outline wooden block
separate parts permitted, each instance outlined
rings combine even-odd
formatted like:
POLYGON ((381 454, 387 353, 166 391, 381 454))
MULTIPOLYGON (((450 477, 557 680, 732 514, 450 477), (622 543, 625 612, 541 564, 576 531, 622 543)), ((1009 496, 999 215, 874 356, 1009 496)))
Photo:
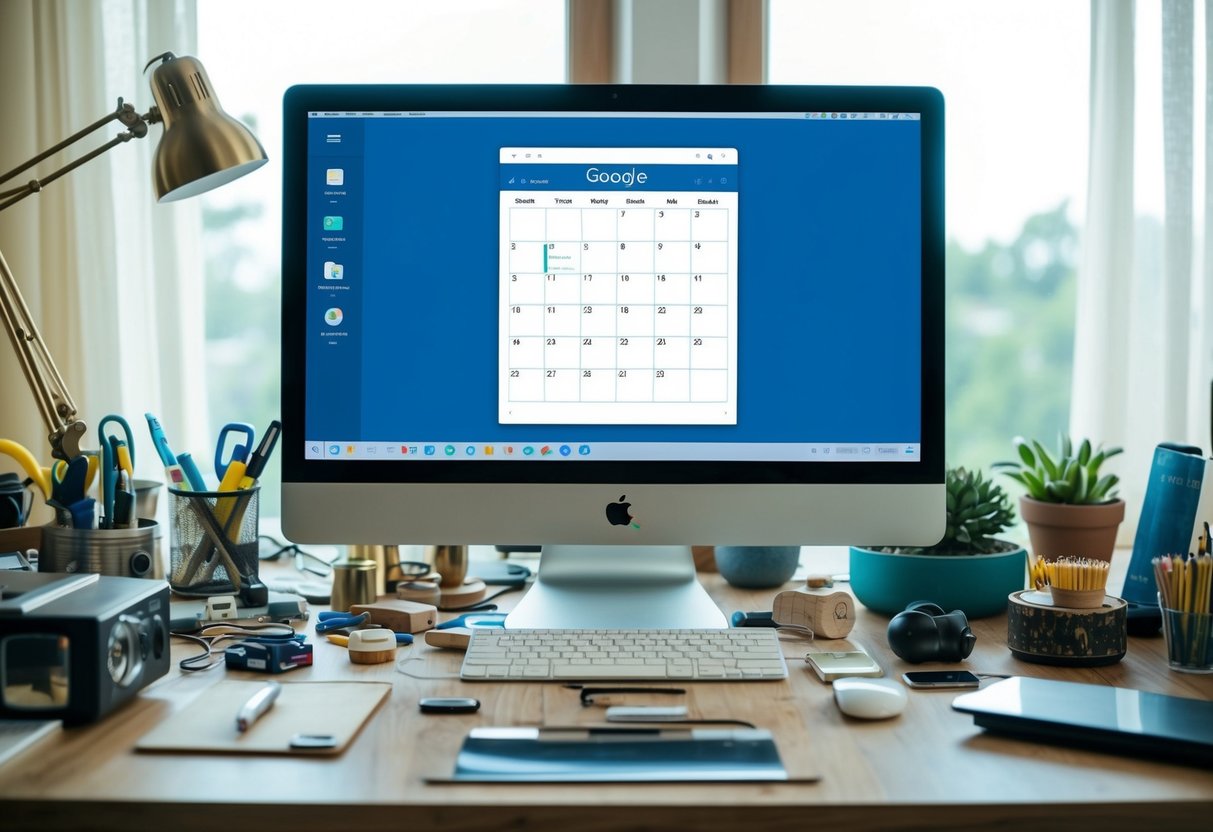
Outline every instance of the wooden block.
POLYGON ((824 589, 800 589, 781 592, 774 597, 772 612, 773 620, 779 624, 807 627, 819 638, 832 639, 844 638, 850 633, 855 623, 854 601, 848 592, 824 589))
POLYGON ((469 644, 472 633, 469 628, 457 627, 440 630, 431 630, 425 633, 426 644, 432 647, 445 649, 466 650, 469 644))
POLYGON ((352 604, 350 612, 355 615, 365 612, 370 614, 369 623, 383 627, 396 632, 413 634, 435 627, 437 616, 437 607, 431 604, 408 600, 387 598, 371 604, 352 604))

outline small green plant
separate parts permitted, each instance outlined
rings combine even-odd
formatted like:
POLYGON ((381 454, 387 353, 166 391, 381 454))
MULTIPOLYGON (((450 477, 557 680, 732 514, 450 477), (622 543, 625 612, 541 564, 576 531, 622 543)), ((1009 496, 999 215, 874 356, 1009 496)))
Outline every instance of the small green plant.
POLYGON ((946 531, 940 542, 930 547, 899 547, 897 551, 909 554, 960 555, 985 554, 1017 548, 1012 544, 994 538, 1015 522, 1015 514, 1009 497, 993 479, 985 479, 980 471, 973 473, 961 467, 948 469, 945 476, 946 492, 946 531))
POLYGON ((1059 439, 1057 451, 1052 455, 1037 441, 1017 437, 1014 441, 1020 460, 1000 462, 993 466, 1024 486, 1029 497, 1043 502, 1082 505, 1102 504, 1114 501, 1117 497, 1116 487, 1120 478, 1111 474, 1100 476, 1099 469, 1106 460, 1123 452, 1121 447, 1094 448, 1088 439, 1083 439, 1075 452, 1071 439, 1063 434, 1059 439))

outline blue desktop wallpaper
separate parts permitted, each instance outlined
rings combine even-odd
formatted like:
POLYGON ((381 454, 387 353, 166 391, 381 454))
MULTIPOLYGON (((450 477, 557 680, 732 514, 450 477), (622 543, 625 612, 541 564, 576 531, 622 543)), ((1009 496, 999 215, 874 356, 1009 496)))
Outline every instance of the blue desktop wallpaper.
POLYGON ((309 122, 306 438, 319 440, 529 442, 568 435, 560 426, 498 424, 499 147, 509 146, 570 147, 733 147, 738 149, 738 423, 720 426, 587 425, 575 427, 578 442, 921 442, 921 202, 919 122, 736 118, 313 118, 309 122), (321 273, 328 260, 342 261, 344 279, 326 282, 321 273), (340 332, 325 324, 326 309, 341 308, 340 332), (326 185, 326 169, 342 169, 342 185, 326 185))

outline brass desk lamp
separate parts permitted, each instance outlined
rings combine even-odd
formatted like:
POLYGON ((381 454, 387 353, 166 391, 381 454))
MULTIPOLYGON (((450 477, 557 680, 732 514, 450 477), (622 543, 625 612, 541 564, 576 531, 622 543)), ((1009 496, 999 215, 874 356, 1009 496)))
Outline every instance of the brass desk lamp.
MULTIPOLYGON (((132 105, 119 98, 116 110, 0 177, 0 186, 113 120, 128 128, 106 143, 48 175, 0 193, 0 212, 83 164, 130 139, 146 137, 150 124, 164 122, 164 132, 154 156, 153 181, 158 202, 168 202, 194 196, 233 180, 267 163, 265 151, 252 132, 224 111, 215 96, 206 71, 196 58, 165 53, 150 60, 144 71, 159 61, 150 81, 156 105, 141 116, 132 105)), ((53 457, 67 460, 78 456, 87 425, 78 418, 76 406, 33 320, 10 269, 0 251, 0 314, 47 429, 53 457)))

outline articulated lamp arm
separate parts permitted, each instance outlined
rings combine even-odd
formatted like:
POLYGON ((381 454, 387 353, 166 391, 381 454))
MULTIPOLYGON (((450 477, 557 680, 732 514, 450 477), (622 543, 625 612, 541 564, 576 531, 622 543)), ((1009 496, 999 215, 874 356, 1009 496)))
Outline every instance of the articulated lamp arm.
MULTIPOLYGON (((45 177, 0 192, 0 212, 94 158, 131 139, 146 137, 151 124, 163 122, 165 131, 154 157, 153 186, 159 201, 170 201, 196 195, 254 170, 267 162, 264 149, 249 130, 221 109, 204 68, 196 58, 166 52, 151 59, 143 71, 159 63, 150 80, 156 105, 142 115, 119 97, 117 109, 0 177, 0 186, 110 122, 117 121, 127 128, 109 141, 45 177)), ((77 416, 77 408, 32 318, 9 267, 0 252, 0 315, 46 426, 53 456, 64 460, 79 456, 86 425, 77 416)))
MULTIPOLYGON (((78 418, 76 405, 29 311, 10 268, 0 251, 0 316, 47 430, 53 457, 70 459, 81 454, 80 444, 87 430, 86 424, 78 418)), ((135 138, 146 137, 149 124, 160 120, 155 107, 147 115, 140 115, 132 105, 119 98, 116 110, 8 172, 0 176, 1 185, 112 121, 119 121, 128 128, 106 143, 44 177, 34 179, 16 188, 0 192, 0 211, 41 190, 45 186, 114 147, 135 138)))

